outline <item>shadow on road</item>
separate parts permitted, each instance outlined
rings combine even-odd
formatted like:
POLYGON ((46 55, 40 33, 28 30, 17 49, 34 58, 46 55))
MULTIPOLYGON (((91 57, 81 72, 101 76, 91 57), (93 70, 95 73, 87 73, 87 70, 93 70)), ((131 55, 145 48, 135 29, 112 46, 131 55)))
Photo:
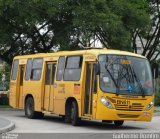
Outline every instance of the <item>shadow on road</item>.
MULTIPOLYGON (((124 125, 120 127, 118 127, 111 123, 103 123, 99 121, 83 120, 82 120, 80 125, 79 127, 87 128, 89 129, 104 130, 114 130, 112 129, 117 130, 132 130, 130 129, 139 130, 143 130, 146 128, 142 128, 133 126, 127 126, 124 121, 124 125)), ((43 120, 42 118, 42 120, 53 122, 64 124, 71 126, 71 124, 69 123, 65 123, 63 118, 61 118, 57 116, 45 116, 43 120)))
POLYGON ((17 124, 18 129, 17 127, 18 132, 20 129, 20 132, 23 128, 21 130, 21 126, 25 127, 24 130, 29 129, 30 132, 30 128, 35 128, 35 131, 38 131, 37 127, 38 128, 43 131, 44 126, 47 127, 44 131, 46 132, 50 131, 50 132, 54 131, 52 132, 72 132, 76 133, 81 132, 87 132, 85 133, 92 132, 112 132, 127 132, 131 131, 140 132, 148 130, 147 131, 147 132, 153 130, 159 130, 159 119, 157 118, 156 120, 156 117, 152 123, 144 122, 128 121, 124 122, 124 125, 120 127, 118 127, 113 124, 106 123, 102 123, 101 121, 82 120, 81 123, 81 125, 77 127, 73 127, 70 123, 65 123, 63 118, 60 117, 55 115, 44 115, 46 116, 42 119, 29 119, 24 115, 24 111, 2 111, 0 115, 1 117, 5 117, 11 120, 17 124), (33 127, 32 125, 33 123, 33 127), (48 131, 47 129, 48 127, 48 131))

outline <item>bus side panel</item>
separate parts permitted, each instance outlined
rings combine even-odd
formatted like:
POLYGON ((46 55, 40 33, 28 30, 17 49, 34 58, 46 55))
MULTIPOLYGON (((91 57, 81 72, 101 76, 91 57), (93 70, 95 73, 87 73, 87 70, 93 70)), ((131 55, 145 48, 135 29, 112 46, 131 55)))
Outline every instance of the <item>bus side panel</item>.
POLYGON ((80 103, 81 99, 80 94, 81 93, 80 89, 81 91, 80 87, 81 89, 80 83, 74 82, 64 81, 66 82, 59 82, 55 83, 54 94, 55 92, 54 99, 54 113, 56 114, 65 115, 65 108, 66 100, 69 98, 74 98, 77 102, 79 110, 79 115, 81 115, 81 107, 80 103))
POLYGON ((10 105, 14 108, 18 108, 18 96, 19 98, 18 93, 19 89, 18 91, 19 87, 18 89, 19 81, 19 60, 15 60, 18 61, 18 64, 15 65, 17 66, 13 65, 15 64, 15 61, 13 61, 12 70, 11 73, 14 74, 14 77, 12 77, 12 76, 11 74, 10 85, 10 90, 9 101, 10 105), (13 68, 14 66, 17 68, 13 68), (15 78, 13 79, 11 78, 15 78))
POLYGON ((68 81, 64 84, 66 84, 66 92, 65 90, 66 95, 66 99, 70 97, 74 98, 76 101, 78 105, 79 116, 81 116, 81 94, 82 86, 80 82, 79 81, 77 82, 78 81, 74 82, 76 81, 70 82, 72 81, 68 81))
POLYGON ((16 86, 17 82, 16 84, 17 81, 11 81, 10 84, 10 89, 9 100, 10 106, 12 106, 14 108, 18 107, 17 106, 17 98, 16 100, 17 96, 16 92, 17 92, 16 86))
POLYGON ((42 87, 41 89, 42 82, 40 81, 26 81, 25 80, 23 89, 24 91, 24 101, 23 101, 25 104, 25 99, 27 96, 28 95, 32 95, 32 96, 34 100, 35 107, 35 111, 41 111, 41 106, 42 102, 41 99, 41 95, 42 87))
POLYGON ((54 86, 55 86, 54 89, 54 112, 55 114, 59 114, 64 115, 65 113, 65 99, 66 93, 65 95, 66 89, 66 84, 62 82, 56 82, 54 86))
MULTIPOLYGON (((36 79, 31 79, 33 75, 33 66, 34 66, 38 63, 34 63, 33 61, 32 66, 30 73, 31 71, 30 75, 31 74, 28 80, 24 80, 23 93, 24 91, 24 105, 25 103, 25 102, 27 95, 31 95, 33 97, 34 101, 34 110, 37 111, 42 111, 42 106, 43 102, 42 99, 43 85, 42 87, 43 83, 43 74, 44 64, 40 62, 41 65, 39 66, 43 66, 38 69, 41 70, 40 78, 38 75, 38 79, 34 78, 36 79)), ((33 59, 34 60, 37 58, 33 59)))
POLYGON ((23 86, 23 81, 24 71, 26 60, 24 59, 14 59, 12 67, 11 75, 10 80, 10 88, 9 101, 10 105, 14 108, 22 108, 23 106, 22 102, 24 101, 22 99, 23 95, 23 90, 21 90, 22 92, 20 92, 20 81, 21 79, 21 84, 22 82, 21 86, 23 86), (21 77, 23 78, 20 78, 21 77))
MULTIPOLYGON (((20 105, 20 101, 23 102, 23 100, 19 100, 23 98, 20 98, 20 64, 18 67, 16 80, 11 80, 10 85, 10 99, 9 97, 10 101, 10 105, 14 108, 18 108, 22 109, 22 107, 20 105)), ((21 93, 23 94, 22 91, 21 93)))

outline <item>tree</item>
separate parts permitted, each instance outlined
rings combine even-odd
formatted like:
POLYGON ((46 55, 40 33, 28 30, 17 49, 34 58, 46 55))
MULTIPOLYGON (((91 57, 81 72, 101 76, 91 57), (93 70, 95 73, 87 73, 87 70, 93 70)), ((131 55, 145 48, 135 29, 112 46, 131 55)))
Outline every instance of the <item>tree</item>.
POLYGON ((11 66, 6 63, 3 62, 3 68, 0 69, 0 88, 4 86, 7 90, 9 87, 10 78, 10 74, 11 66))
POLYGON ((34 53, 39 52, 50 52, 56 49, 63 50, 70 50, 83 49, 83 47, 89 47, 93 45, 96 40, 98 40, 102 43, 104 47, 125 50, 132 51, 131 46, 131 41, 136 30, 144 31, 149 25, 149 15, 147 12, 148 9, 146 0, 141 1, 137 0, 93 0, 49 0, 0 0, 0 58, 8 63, 11 63, 14 56, 18 55, 34 53))
MULTIPOLYGON (((151 62, 155 61, 156 59, 160 54, 160 22, 160 1, 158 0, 148 0, 148 4, 150 8, 148 12, 149 12, 151 20, 151 25, 148 29, 144 30, 135 29, 133 33, 134 38, 132 43, 136 45, 138 39, 139 41, 140 39, 141 48, 142 46, 143 50, 142 55, 146 56, 151 62)), ((134 47, 135 52, 136 51, 136 47, 134 47)))
POLYGON ((31 3, 28 3, 29 1, 11 1, 7 0, 9 1, 4 1, 0 3, 1 5, 1 11, 0 22, 1 26, 0 29, 1 31, 0 36, 1 37, 0 44, 1 44, 0 51, 0 58, 8 63, 11 63, 14 56, 17 55, 32 53, 39 52, 45 52, 49 51, 51 47, 53 47, 52 43, 54 42, 51 39, 51 44, 46 47, 46 43, 50 44, 49 43, 49 35, 46 33, 50 32, 48 31, 42 34, 40 33, 41 29, 44 29, 47 24, 46 24, 44 19, 39 18, 42 12, 34 9, 37 7, 33 8, 32 8, 32 1, 30 1, 31 3), (36 12, 33 11, 35 10, 36 12))

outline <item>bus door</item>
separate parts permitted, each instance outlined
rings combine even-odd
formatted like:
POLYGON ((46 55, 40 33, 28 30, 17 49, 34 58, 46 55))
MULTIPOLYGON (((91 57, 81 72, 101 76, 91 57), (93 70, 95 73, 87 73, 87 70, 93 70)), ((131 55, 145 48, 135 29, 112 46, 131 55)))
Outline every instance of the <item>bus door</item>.
POLYGON ((19 68, 19 83, 18 96, 18 106, 19 108, 23 108, 23 86, 24 72, 24 65, 20 65, 19 68))
POLYGON ((84 116, 95 117, 96 107, 97 91, 97 80, 96 76, 95 69, 96 64, 93 62, 87 62, 86 65, 86 70, 85 85, 84 101, 84 108, 83 106, 84 111, 83 109, 84 116))
POLYGON ((47 62, 46 64, 45 79, 44 95, 44 110, 47 111, 53 112, 54 111, 53 107, 54 109, 53 105, 54 107, 54 100, 53 102, 54 98, 54 82, 56 67, 56 63, 52 62, 47 62))

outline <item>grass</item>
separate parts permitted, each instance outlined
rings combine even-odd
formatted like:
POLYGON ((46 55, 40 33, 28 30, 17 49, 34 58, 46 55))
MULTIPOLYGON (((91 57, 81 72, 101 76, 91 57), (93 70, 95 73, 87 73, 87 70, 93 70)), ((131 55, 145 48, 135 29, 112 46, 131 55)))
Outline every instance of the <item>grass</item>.
POLYGON ((155 96, 155 106, 160 106, 160 93, 156 93, 155 96))
POLYGON ((13 108, 9 105, 0 105, 0 108, 13 108))
POLYGON ((159 112, 160 112, 159 110, 154 110, 154 113, 159 112))

